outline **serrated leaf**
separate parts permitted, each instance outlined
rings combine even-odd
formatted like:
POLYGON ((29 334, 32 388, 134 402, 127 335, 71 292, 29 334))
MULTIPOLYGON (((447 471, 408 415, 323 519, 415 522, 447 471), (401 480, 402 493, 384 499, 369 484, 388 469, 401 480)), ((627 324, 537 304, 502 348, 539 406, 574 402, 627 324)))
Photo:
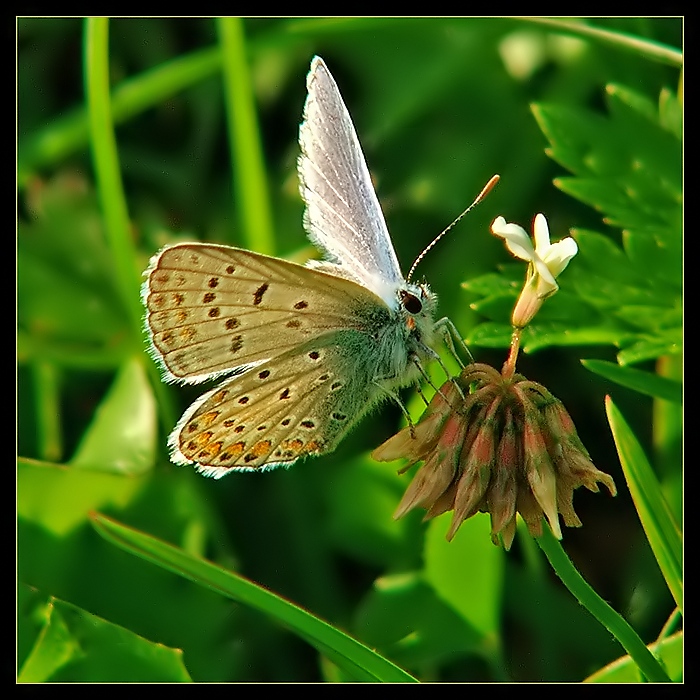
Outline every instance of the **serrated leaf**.
POLYGON ((466 338, 466 342, 468 346, 476 346, 494 348, 506 348, 510 346, 513 330, 512 325, 490 322, 484 322, 475 327, 466 338))
POLYGON ((599 177, 592 178, 572 177, 557 177, 554 182, 561 191, 587 204, 602 214, 606 216, 610 223, 621 227, 629 223, 626 217, 629 209, 629 197, 623 192, 614 179, 599 177))
POLYGON ((574 264, 576 269, 583 264, 587 269, 595 272, 598 276, 631 286, 638 286, 643 283, 643 279, 630 263, 622 248, 615 243, 610 237, 597 232, 584 229, 573 229, 572 234, 578 244, 579 251, 574 264))
POLYGON ((606 87, 606 91, 609 98, 608 103, 612 112, 619 112, 618 105, 625 104, 629 106, 634 112, 644 117, 647 121, 652 123, 656 121, 656 105, 646 96, 628 89, 621 85, 615 84, 611 84, 606 87))
POLYGON ((615 311, 615 316, 622 319, 629 324, 637 327, 643 331, 656 331, 661 332, 669 329, 680 328, 682 324, 682 312, 680 308, 677 309, 655 306, 633 305, 635 306, 624 306, 615 311))
POLYGON ((513 293, 506 295, 493 295, 474 302, 469 306, 475 311, 486 318, 495 321, 502 321, 510 318, 517 298, 513 293))
POLYGON ((626 87, 612 83, 606 87, 607 100, 612 122, 619 137, 626 141, 629 152, 634 155, 634 170, 639 171, 645 168, 656 177, 673 184, 674 191, 680 192, 682 187, 682 149, 680 140, 660 126, 658 110, 644 97, 626 87))
POLYGON ((644 394, 680 404, 683 399, 683 388, 681 382, 676 381, 648 372, 641 371, 630 367, 623 367, 611 362, 593 359, 587 360, 583 359, 582 363, 587 369, 616 383, 644 394))
POLYGON ((463 282, 461 286, 468 291, 485 297, 490 296, 506 295, 507 294, 516 295, 524 280, 524 270, 523 266, 518 266, 519 275, 509 275, 503 269, 500 274, 491 273, 473 278, 463 282))
POLYGON ((622 228, 647 230, 651 227, 675 226, 680 220, 682 181, 682 155, 681 142, 660 125, 657 111, 648 99, 627 88, 613 85, 607 87, 608 115, 604 117, 594 112, 539 105, 533 110, 544 133, 550 140, 549 154, 577 177, 557 179, 557 187, 603 213, 609 222, 622 228))
POLYGON ((630 335, 623 330, 604 326, 598 326, 586 328, 571 328, 563 327, 559 324, 555 325, 540 325, 534 324, 527 328, 522 338, 522 348, 524 352, 531 353, 543 348, 553 346, 607 345, 618 345, 630 335))
POLYGON ((622 365, 630 365, 668 355, 681 354, 683 345, 682 328, 677 328, 659 332, 655 338, 647 338, 630 344, 618 353, 617 360, 622 365))
POLYGON ((590 152, 591 132, 595 131, 602 117, 596 114, 586 114, 568 107, 546 104, 535 104, 531 108, 540 128, 549 141, 548 155, 568 170, 575 173, 587 172, 586 159, 590 152))
POLYGON ((664 289, 660 290, 671 304, 675 300, 680 301, 680 294, 682 286, 683 259, 681 224, 679 220, 676 230, 642 232, 636 231, 623 231, 623 244, 630 261, 640 273, 645 275, 650 283, 670 285, 671 289, 664 289))
POLYGON ((625 478, 646 535, 655 557, 678 608, 683 611, 683 549, 682 536, 664 499, 659 482, 639 442, 613 401, 608 397, 606 401, 606 410, 625 478))

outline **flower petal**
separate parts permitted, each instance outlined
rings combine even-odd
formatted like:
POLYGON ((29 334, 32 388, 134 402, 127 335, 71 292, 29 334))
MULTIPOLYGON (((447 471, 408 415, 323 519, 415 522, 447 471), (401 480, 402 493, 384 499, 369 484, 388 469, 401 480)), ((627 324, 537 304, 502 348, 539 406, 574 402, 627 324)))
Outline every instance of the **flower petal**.
POLYGON ((537 288, 540 295, 548 295, 552 292, 557 290, 558 286, 555 280, 556 275, 552 273, 548 263, 543 260, 536 254, 536 258, 532 261, 536 271, 541 279, 537 281, 537 288), (541 284, 542 281, 544 285, 541 284))
POLYGON ((550 246, 548 252, 543 257, 544 262, 553 276, 556 277, 565 269, 571 259, 577 254, 578 250, 577 244, 573 238, 568 237, 550 246))
POLYGON ((533 225, 533 231, 535 243, 535 250, 540 257, 544 258, 550 247, 550 237, 548 225, 546 218, 542 213, 538 213, 535 218, 533 225))
POLYGON ((503 217, 499 216, 494 221, 491 226, 492 233, 504 239, 507 247, 514 256, 527 261, 533 261, 536 256, 531 240, 523 228, 516 224, 507 223, 503 217))

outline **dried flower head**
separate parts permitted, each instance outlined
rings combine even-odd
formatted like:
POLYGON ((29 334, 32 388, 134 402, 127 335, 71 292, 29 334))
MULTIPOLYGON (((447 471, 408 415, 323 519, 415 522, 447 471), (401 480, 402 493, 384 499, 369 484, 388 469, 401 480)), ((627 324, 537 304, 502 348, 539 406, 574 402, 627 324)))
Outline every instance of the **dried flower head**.
POLYGON ((533 536, 542 535, 542 517, 546 518, 555 537, 561 538, 559 513, 568 527, 582 525, 573 508, 573 490, 582 485, 594 492, 598 492, 598 482, 602 482, 613 496, 617 493, 612 477, 595 468, 564 406, 544 387, 518 374, 500 373, 486 364, 477 363, 467 366, 459 376, 446 382, 437 392, 416 425, 402 430, 374 451, 373 457, 382 462, 406 457, 410 465, 423 461, 395 513, 396 519, 416 507, 426 508, 426 520, 452 510, 452 521, 447 537, 451 540, 462 522, 479 511, 490 513, 492 540, 509 550, 515 534, 516 516, 519 512, 533 536))

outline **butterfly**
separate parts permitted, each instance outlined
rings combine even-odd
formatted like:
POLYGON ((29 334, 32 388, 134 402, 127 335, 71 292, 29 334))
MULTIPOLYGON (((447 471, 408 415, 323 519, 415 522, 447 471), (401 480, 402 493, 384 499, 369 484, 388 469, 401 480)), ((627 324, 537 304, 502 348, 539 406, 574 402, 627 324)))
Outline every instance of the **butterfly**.
POLYGON ((333 78, 321 57, 313 57, 307 79, 307 95, 300 127, 298 169, 301 195, 305 203, 304 226, 311 241, 324 253, 324 259, 303 265, 237 248, 205 243, 183 243, 166 247, 151 258, 142 292, 152 355, 162 367, 165 382, 196 383, 224 377, 223 381, 188 408, 169 437, 172 461, 216 478, 237 470, 263 470, 292 464, 301 458, 331 452, 363 415, 386 399, 397 398, 396 390, 419 380, 422 364, 437 357, 434 347, 441 322, 435 322, 436 296, 426 285, 408 282, 403 277, 352 121, 333 78))

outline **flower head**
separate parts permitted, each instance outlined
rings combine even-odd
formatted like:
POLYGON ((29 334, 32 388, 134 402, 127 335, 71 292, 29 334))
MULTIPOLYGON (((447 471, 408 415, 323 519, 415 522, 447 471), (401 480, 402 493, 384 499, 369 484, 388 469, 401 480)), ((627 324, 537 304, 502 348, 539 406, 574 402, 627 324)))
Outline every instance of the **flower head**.
POLYGON ((516 514, 520 513, 532 535, 540 535, 544 516, 556 537, 561 538, 559 514, 567 526, 580 526, 581 522, 573 510, 573 490, 582 485, 592 491, 598 491, 598 481, 604 484, 613 496, 617 492, 610 476, 596 469, 577 435, 572 420, 563 405, 542 386, 517 374, 505 375, 484 364, 471 364, 459 376, 445 383, 438 391, 416 426, 404 429, 373 451, 374 459, 387 462, 405 456, 412 464, 423 461, 395 513, 397 519, 415 507, 425 508, 427 520, 452 509, 452 521, 447 537, 451 540, 462 522, 481 510, 491 514, 492 541, 509 549, 515 534, 516 514))
POLYGON ((533 225, 534 247, 530 238, 522 227, 516 224, 506 222, 502 216, 497 217, 491 225, 492 233, 503 238, 510 252, 517 257, 529 263, 527 281, 514 310, 512 319, 513 325, 519 328, 525 327, 538 311, 545 299, 557 291, 558 287, 556 279, 566 267, 571 259, 578 251, 577 245, 573 238, 569 237, 550 245, 548 224, 544 215, 540 213, 535 218, 533 225))

